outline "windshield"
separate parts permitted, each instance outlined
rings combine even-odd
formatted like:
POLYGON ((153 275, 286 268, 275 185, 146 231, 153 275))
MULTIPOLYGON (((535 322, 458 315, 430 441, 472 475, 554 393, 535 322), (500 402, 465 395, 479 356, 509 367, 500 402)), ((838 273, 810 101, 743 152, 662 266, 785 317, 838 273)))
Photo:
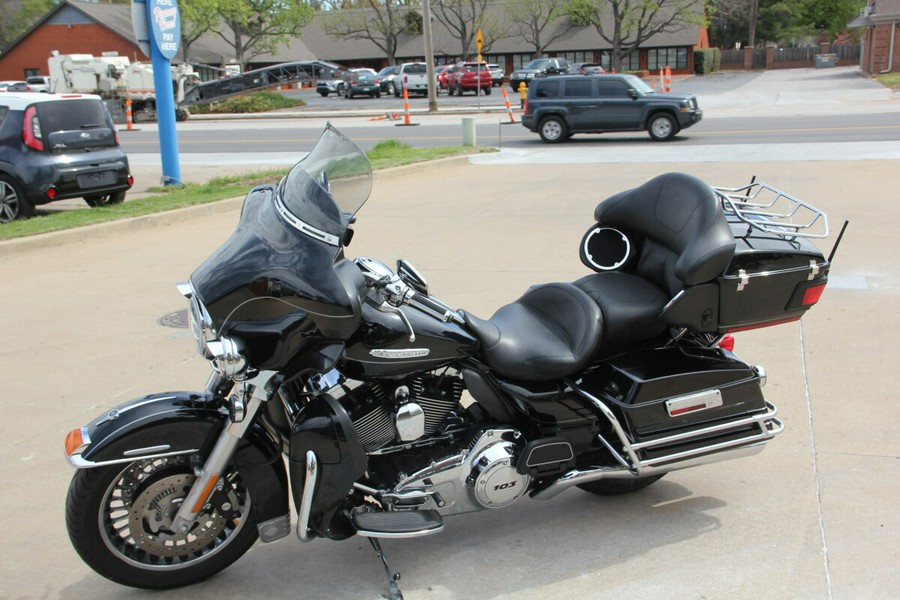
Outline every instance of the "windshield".
POLYGON ((642 94, 652 94, 656 92, 652 87, 648 85, 641 79, 635 76, 631 75, 627 75, 627 81, 630 86, 635 89, 642 94))
POLYGON ((335 246, 339 245, 352 218, 369 197, 372 189, 372 172, 370 163, 364 152, 329 123, 315 146, 309 154, 295 165, 279 185, 277 192, 277 207, 280 213, 292 226, 313 238, 335 246))
POLYGON ((549 60, 545 59, 536 59, 527 64, 525 68, 528 69, 541 69, 549 64, 549 60))

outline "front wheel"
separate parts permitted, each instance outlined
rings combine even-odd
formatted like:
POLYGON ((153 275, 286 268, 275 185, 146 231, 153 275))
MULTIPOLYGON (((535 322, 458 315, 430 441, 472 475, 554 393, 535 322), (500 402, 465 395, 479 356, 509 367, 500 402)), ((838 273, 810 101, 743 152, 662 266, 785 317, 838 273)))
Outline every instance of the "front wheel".
POLYGON ((651 138, 655 141, 667 141, 674 137, 677 132, 677 128, 672 117, 664 113, 652 116, 648 126, 648 132, 651 138))
POLYGON ((604 496, 619 495, 638 491, 647 487, 662 478, 665 474, 654 475, 624 479, 603 479, 578 485, 579 488, 591 493, 604 496))
POLYGON ((212 494, 189 532, 183 533, 174 530, 171 522, 195 480, 194 467, 201 465, 201 458, 180 456, 134 462, 125 466, 115 465, 77 471, 70 485, 66 506, 66 522, 71 542, 82 559, 98 573, 118 583, 138 588, 161 589, 177 587, 198 582, 224 569, 246 552, 258 538, 255 516, 248 491, 236 470, 227 473, 219 480, 225 484, 212 494))

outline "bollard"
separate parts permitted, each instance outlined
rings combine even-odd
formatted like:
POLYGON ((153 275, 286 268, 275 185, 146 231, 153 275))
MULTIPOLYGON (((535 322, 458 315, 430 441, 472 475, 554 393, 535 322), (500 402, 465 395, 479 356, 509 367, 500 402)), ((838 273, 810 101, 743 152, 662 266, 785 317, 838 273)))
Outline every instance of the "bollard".
POLYGON ((476 136, 475 121, 474 117, 463 117, 462 120, 463 139, 462 144, 464 146, 476 146, 476 136))
POLYGON ((125 108, 127 129, 129 131, 133 130, 132 104, 132 100, 130 98, 126 98, 125 104, 125 108))
POLYGON ((501 86, 501 90, 504 97, 506 107, 510 120, 509 122, 503 124, 515 124, 516 122, 511 108, 511 104, 507 93, 505 87, 501 86))

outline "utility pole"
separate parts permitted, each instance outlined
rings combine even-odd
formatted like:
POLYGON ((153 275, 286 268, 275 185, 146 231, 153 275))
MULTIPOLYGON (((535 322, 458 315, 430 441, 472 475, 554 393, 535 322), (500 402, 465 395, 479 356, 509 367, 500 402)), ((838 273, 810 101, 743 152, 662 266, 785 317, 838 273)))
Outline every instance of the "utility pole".
POLYGON ((423 10, 426 70, 428 81, 428 108, 429 112, 437 112, 437 97, 435 71, 434 65, 431 14, 430 0, 423 0, 423 10))

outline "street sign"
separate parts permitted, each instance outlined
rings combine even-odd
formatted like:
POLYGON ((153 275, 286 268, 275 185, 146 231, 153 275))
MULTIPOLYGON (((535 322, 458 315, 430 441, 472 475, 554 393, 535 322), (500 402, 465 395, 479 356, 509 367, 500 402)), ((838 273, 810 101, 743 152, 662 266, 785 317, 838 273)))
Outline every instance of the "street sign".
POLYGON ((176 0, 147 0, 149 20, 154 42, 162 55, 167 59, 171 59, 176 56, 180 45, 181 30, 180 15, 176 0))
POLYGON ((149 30, 147 19, 146 0, 133 0, 131 7, 131 16, 133 28, 137 43, 141 51, 147 58, 151 57, 149 30))
POLYGON ((479 29, 477 33, 476 42, 478 53, 480 55, 482 51, 483 43, 483 37, 481 29, 479 29))

